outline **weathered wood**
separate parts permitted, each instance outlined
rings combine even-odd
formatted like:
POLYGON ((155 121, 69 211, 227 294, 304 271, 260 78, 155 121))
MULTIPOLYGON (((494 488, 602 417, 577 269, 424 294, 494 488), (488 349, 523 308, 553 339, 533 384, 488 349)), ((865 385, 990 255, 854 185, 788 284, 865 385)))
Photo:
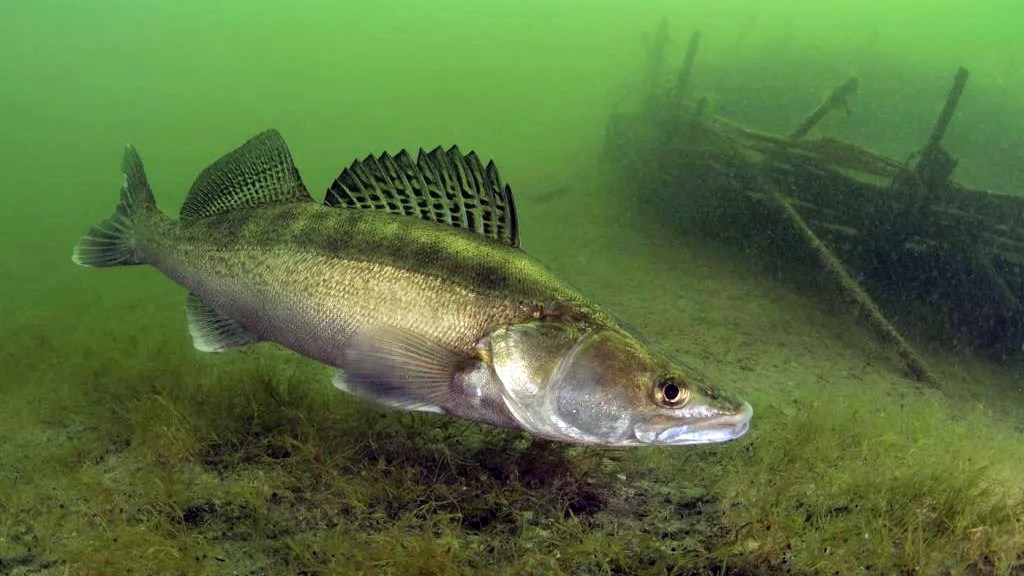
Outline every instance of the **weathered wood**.
MULTIPOLYGON (((838 88, 790 134, 780 135, 754 130, 710 113, 704 99, 692 98, 692 72, 680 69, 674 81, 650 83, 661 96, 637 99, 639 111, 616 114, 608 123, 606 146, 610 160, 641 186, 646 196, 640 205, 651 209, 649 216, 685 231, 714 236, 760 253, 759 260, 780 271, 793 269, 786 261, 798 257, 806 244, 815 258, 800 265, 824 265, 841 285, 850 285, 841 278, 857 279, 854 284, 866 298, 864 308, 877 333, 897 348, 909 371, 928 378, 928 371, 901 337, 895 339, 871 313, 887 309, 902 321, 920 325, 941 319, 959 342, 999 356, 1021 350, 1024 336, 1024 197, 972 189, 950 179, 956 163, 941 146, 970 75, 960 68, 927 142, 911 163, 888 158, 855 145, 828 138, 806 139, 816 123, 830 111, 844 105, 856 84, 852 79, 838 88), (785 210, 771 210, 775 193, 785 200, 785 210), (684 95, 704 105, 682 106, 676 96, 684 95)), ((694 58, 698 40, 690 39, 694 58)))
POLYGON ((829 96, 809 115, 804 119, 798 127, 789 134, 789 139, 798 140, 804 136, 819 122, 828 114, 833 111, 839 109, 849 110, 849 100, 856 92, 860 81, 856 77, 852 77, 843 84, 835 88, 829 96))
POLYGON ((903 363, 909 375, 918 381, 932 385, 938 384, 936 378, 921 358, 886 318, 872 298, 846 270, 845 266, 817 236, 782 194, 776 191, 770 194, 774 202, 780 206, 799 234, 808 244, 821 264, 839 285, 844 293, 848 294, 860 309, 879 340, 885 344, 892 346, 903 363))
POLYGON ((685 97, 692 72, 695 59, 699 46, 701 35, 700 31, 694 31, 691 36, 688 46, 687 52, 676 83, 674 99, 677 103, 681 103, 685 97))
POLYGON ((943 139, 957 107, 969 76, 968 70, 963 67, 959 67, 955 75, 953 84, 947 97, 946 101, 934 127, 927 146, 936 146, 940 144, 943 139))
POLYGON ((929 140, 921 151, 915 170, 919 183, 923 188, 922 192, 930 197, 934 197, 944 191, 945 185, 950 179, 958 161, 951 157, 941 144, 957 107, 967 81, 969 74, 966 68, 959 67, 955 76, 953 84, 931 134, 929 140))
MULTIPOLYGON (((837 286, 859 309, 880 342, 893 348, 909 375, 917 381, 933 385, 937 384, 936 379, 923 360, 906 341, 899 332, 887 319, 873 299, 860 285, 847 270, 846 266, 820 238, 794 207, 793 200, 783 193, 774 184, 767 184, 768 196, 781 210, 798 234, 808 246, 821 266, 835 282, 837 286)), ((849 98, 857 90, 858 82, 856 78, 851 78, 842 85, 834 89, 829 97, 812 112, 788 137, 794 141, 799 140, 828 113, 840 107, 847 107, 849 98)), ((856 224, 852 226, 834 223, 843 218, 839 211, 816 207, 813 211, 820 216, 832 216, 819 226, 833 236, 840 235, 851 237, 858 235, 856 224)), ((778 164, 786 162, 786 153, 798 149, 777 147, 756 164, 763 178, 772 172, 779 173, 778 164)), ((819 177, 844 178, 833 170, 819 170, 819 177)), ((789 187, 795 192, 797 187, 789 187)))

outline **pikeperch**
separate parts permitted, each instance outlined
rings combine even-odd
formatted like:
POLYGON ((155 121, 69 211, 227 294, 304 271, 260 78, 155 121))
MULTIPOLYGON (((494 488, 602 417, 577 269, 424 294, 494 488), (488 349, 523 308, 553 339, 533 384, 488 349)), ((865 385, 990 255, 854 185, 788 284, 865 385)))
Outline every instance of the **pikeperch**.
POLYGON ((617 446, 708 443, 737 439, 748 430, 752 407, 709 384, 699 372, 669 358, 520 249, 515 207, 510 188, 502 183, 493 161, 484 166, 475 153, 463 154, 457 148, 420 151, 415 161, 405 151, 357 160, 332 183, 322 206, 312 200, 279 133, 272 130, 259 134, 203 171, 194 182, 176 221, 159 211, 135 148, 127 146, 122 165, 124 179, 116 212, 81 239, 73 252, 74 263, 96 267, 149 264, 189 291, 185 310, 194 346, 201 351, 222 351, 261 341, 273 342, 340 370, 333 381, 338 388, 393 408, 436 412, 568 442, 617 446))

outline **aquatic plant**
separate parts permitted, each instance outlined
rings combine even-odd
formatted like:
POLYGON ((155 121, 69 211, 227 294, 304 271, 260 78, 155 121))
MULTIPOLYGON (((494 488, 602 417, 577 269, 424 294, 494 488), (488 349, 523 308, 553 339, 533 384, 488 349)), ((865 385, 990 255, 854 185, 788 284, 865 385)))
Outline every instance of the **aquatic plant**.
POLYGON ((124 350, 143 343, 131 339, 91 351, 93 371, 79 365, 61 376, 70 380, 39 380, 37 389, 15 391, 4 412, 17 405, 21 424, 35 432, 1 448, 5 473, 0 479, 0 558, 6 571, 27 573, 59 566, 60 573, 301 573, 468 574, 490 571, 509 574, 559 574, 942 573, 1006 574, 1020 560, 1024 504, 1017 486, 999 482, 1017 469, 1004 456, 1020 450, 1014 438, 995 434, 981 411, 957 416, 933 393, 880 404, 872 384, 826 403, 814 395, 757 397, 763 418, 747 443, 685 450, 629 451, 573 447, 426 414, 388 413, 335 392, 320 369, 269 348, 210 360, 184 355, 157 336, 147 344, 146 362, 125 362, 124 350))

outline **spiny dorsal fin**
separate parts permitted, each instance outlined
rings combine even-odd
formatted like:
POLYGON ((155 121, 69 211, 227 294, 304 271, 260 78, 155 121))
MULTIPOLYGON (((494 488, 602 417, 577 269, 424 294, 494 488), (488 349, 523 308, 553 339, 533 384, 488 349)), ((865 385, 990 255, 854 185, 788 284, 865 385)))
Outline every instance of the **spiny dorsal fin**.
POLYGON ((185 223, 238 209, 255 207, 273 203, 308 202, 312 201, 293 162, 286 144, 277 130, 267 130, 254 137, 207 168, 197 177, 181 209, 181 222, 185 223))
POLYGON ((196 349, 203 352, 221 352, 255 343, 260 340, 258 336, 240 325, 234 320, 220 313, 201 301, 197 295, 189 292, 186 303, 186 309, 189 331, 192 337, 193 344, 196 349))
POLYGON ((474 151, 464 155, 454 146, 446 151, 439 147, 428 153, 421 149, 415 164, 404 149, 394 156, 386 153, 355 162, 343 171, 329 188, 324 203, 329 206, 386 211, 462 228, 496 239, 512 246, 520 245, 514 201, 510 187, 502 184, 496 166, 490 161, 485 168, 474 151))

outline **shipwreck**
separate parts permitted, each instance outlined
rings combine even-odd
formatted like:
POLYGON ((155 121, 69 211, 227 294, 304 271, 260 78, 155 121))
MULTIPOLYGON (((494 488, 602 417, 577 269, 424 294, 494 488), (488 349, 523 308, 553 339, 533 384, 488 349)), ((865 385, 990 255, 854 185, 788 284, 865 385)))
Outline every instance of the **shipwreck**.
POLYGON ((667 226, 737 245, 787 270, 810 266, 857 306, 880 339, 893 346, 912 378, 933 383, 934 376, 900 332, 909 328, 1000 359, 1021 354, 1024 331, 1024 196, 974 189, 953 180, 957 161, 943 148, 943 140, 970 75, 965 68, 957 69, 929 139, 903 161, 885 157, 858 146, 825 136, 809 138, 813 127, 830 112, 847 109, 859 86, 856 77, 844 81, 787 134, 763 133, 716 115, 690 83, 700 43, 700 32, 693 33, 681 68, 671 69, 665 64, 667 31, 665 24, 649 44, 645 78, 633 102, 616 110, 607 122, 605 148, 616 172, 632 181, 647 200, 640 205, 654 208, 646 217, 655 218, 667 226))

